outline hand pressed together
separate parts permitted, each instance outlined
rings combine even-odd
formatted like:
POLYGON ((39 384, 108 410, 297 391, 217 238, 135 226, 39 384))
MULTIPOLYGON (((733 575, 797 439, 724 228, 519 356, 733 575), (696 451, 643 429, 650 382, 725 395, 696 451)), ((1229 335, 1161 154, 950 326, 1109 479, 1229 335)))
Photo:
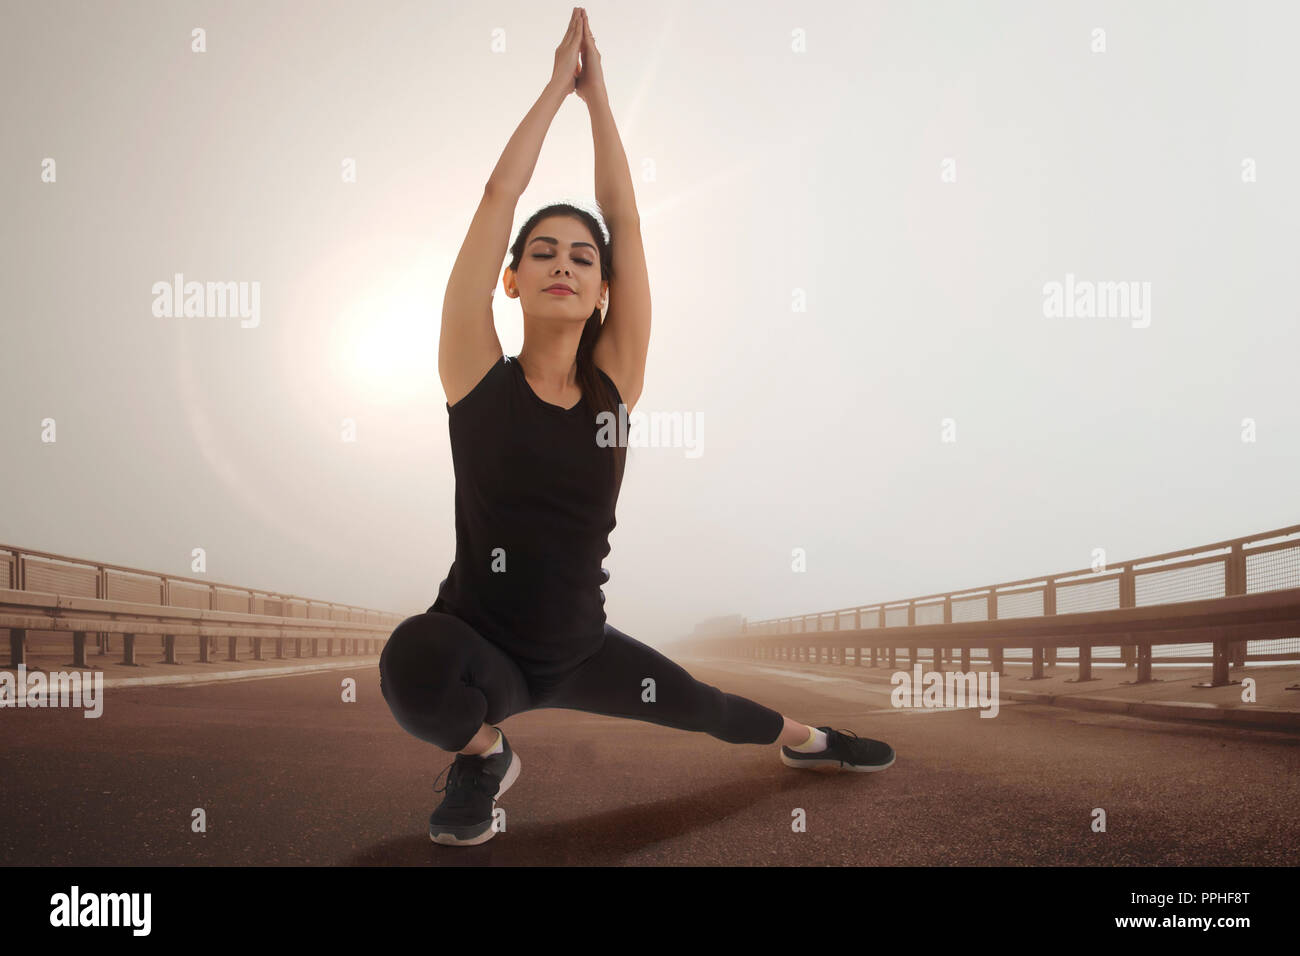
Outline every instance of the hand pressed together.
POLYGON ((588 105, 601 100, 606 94, 600 54, 596 47, 586 12, 582 7, 574 7, 566 33, 556 50, 552 83, 563 87, 566 93, 575 92, 588 105))

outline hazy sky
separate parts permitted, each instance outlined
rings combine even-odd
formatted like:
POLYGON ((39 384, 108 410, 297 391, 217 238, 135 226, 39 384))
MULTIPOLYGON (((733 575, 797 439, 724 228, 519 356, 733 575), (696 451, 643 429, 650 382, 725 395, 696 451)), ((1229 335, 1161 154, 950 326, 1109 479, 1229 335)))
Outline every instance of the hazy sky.
MULTIPOLYGON (((587 7, 637 194, 653 294, 653 333, 640 412, 680 412, 703 421, 703 449, 632 448, 606 566, 609 622, 651 645, 681 635, 703 617, 737 612, 753 619, 924 594, 1088 566, 1098 546, 1115 561, 1300 522, 1300 404, 1296 389, 1300 137, 1292 117, 1300 11, 1293 3, 600 3, 587 7), (1049 317, 1049 283, 1079 292, 1114 282, 1137 294, 1118 313, 1049 317), (791 570, 794 548, 806 549, 807 571, 791 570)), ((454 555, 453 474, 436 354, 442 291, 486 181, 510 136, 549 78, 571 8, 561 3, 323 2, 9 2, 0 41, 4 317, 0 329, 0 543, 187 575, 192 548, 206 549, 210 579, 412 614, 430 605, 454 555), (155 314, 153 285, 184 280, 258 285, 259 320, 155 314), (44 419, 55 420, 57 442, 42 441, 44 419)), ((514 224, 552 200, 594 202, 591 130, 583 101, 570 96, 553 122, 514 224)), ((523 344, 520 303, 497 294, 495 323, 507 355, 523 344)))

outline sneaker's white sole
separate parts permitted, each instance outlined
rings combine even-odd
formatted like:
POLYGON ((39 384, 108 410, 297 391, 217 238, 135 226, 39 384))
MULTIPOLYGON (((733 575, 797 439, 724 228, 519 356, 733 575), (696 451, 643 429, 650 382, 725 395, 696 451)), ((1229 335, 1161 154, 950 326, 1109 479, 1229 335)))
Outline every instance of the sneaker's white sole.
POLYGON ((831 771, 872 772, 880 771, 892 766, 896 759, 896 755, 887 763, 879 765, 860 765, 842 764, 838 759, 832 758, 817 760, 796 760, 788 757, 783 748, 780 753, 781 762, 787 766, 799 769, 810 769, 824 772, 831 771))
MULTIPOLYGON (((461 838, 447 832, 430 833, 430 838, 432 842, 442 845, 452 845, 456 846, 479 845, 491 839, 496 833, 492 826, 493 820, 489 819, 486 830, 473 836, 461 838)), ((522 762, 517 753, 512 752, 511 762, 502 781, 497 794, 493 801, 493 810, 495 810, 497 800, 506 792, 519 776, 522 768, 522 762)))

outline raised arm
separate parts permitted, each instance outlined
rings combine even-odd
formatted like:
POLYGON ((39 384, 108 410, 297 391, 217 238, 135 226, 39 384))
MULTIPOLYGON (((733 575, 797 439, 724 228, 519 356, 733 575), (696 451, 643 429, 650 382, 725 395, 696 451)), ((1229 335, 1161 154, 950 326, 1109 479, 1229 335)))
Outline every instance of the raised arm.
POLYGON ((483 195, 451 271, 444 296, 439 344, 438 368, 448 405, 454 405, 477 385, 503 353, 493 322, 492 296, 510 239, 510 232, 517 203, 531 179, 547 129, 567 95, 574 91, 583 31, 579 9, 574 8, 567 32, 556 51, 552 78, 509 140, 484 189, 483 195))
POLYGON ((593 357, 596 365, 612 378, 630 412, 643 388, 651 325, 651 302, 648 274, 631 174, 609 104, 598 52, 584 11, 582 15, 582 62, 576 91, 589 108, 595 156, 595 196, 610 232, 614 275, 609 285, 608 305, 593 357))

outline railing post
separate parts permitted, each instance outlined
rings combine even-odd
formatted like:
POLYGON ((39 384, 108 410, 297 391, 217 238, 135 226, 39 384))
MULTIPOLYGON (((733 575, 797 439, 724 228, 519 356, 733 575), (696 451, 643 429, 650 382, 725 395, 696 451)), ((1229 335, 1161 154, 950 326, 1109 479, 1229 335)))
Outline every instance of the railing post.
POLYGON ((933 669, 937 672, 942 671, 944 663, 944 654, 945 648, 936 645, 932 648, 933 654, 933 669))
MULTIPOLYGON (((1132 608, 1136 606, 1135 590, 1135 575, 1133 567, 1129 564, 1124 566, 1119 579, 1119 608, 1132 608)), ((1121 656, 1126 668, 1134 666, 1134 646, 1130 643, 1123 643, 1121 647, 1121 656)))
MULTIPOLYGON (((1049 648, 1042 643, 1046 638, 1034 638, 1035 644, 1031 649, 1032 663, 1031 676, 1027 679, 1032 680, 1044 679, 1044 661, 1050 649, 1054 660, 1055 652, 1055 647, 1049 648)), ((1044 606, 1045 612, 1047 605, 1047 593, 1045 589, 1044 598, 1044 606)))
POLYGON ((1078 658, 1079 664, 1077 677, 1066 682, 1084 682, 1092 680, 1091 669, 1091 645, 1084 644, 1079 647, 1078 658))
POLYGON ((228 636, 228 653, 227 660, 232 661, 237 661, 237 637, 233 636, 228 636))
MULTIPOLYGON (((1005 676, 1002 645, 998 642, 997 646, 989 646, 991 669, 1000 676, 1005 676)), ((986 613, 987 619, 991 621, 997 619, 997 601, 996 588, 990 588, 987 598, 987 609, 986 613)), ((1000 641, 1000 638, 994 638, 995 641, 1000 641)))
POLYGON ((1230 683, 1229 676, 1229 666, 1230 644, 1224 636, 1213 641, 1213 662, 1212 679, 1209 686, 1214 687, 1224 686, 1230 683))
POLYGON ((855 638, 854 659, 854 667, 860 667, 861 665, 861 615, 861 608, 855 609, 855 618, 854 629, 856 634, 855 638))
POLYGON ((126 665, 136 665, 134 647, 135 639, 135 635, 128 633, 123 635, 123 656, 122 663, 126 665))
POLYGON ((1152 644, 1144 642, 1137 645, 1138 653, 1138 670, 1137 683, 1152 682, 1151 670, 1152 644))
MULTIPOLYGON (((952 602, 951 595, 949 594, 944 596, 943 607, 943 623, 946 625, 952 625, 952 602)), ((963 672, 969 671, 970 667, 970 646, 963 646, 961 649, 961 668, 963 672)))
MULTIPOLYGON (((910 671, 912 665, 920 662, 921 658, 921 650, 918 644, 912 643, 909 648, 909 658, 908 663, 910 671)), ((907 622, 907 626, 909 630, 915 625, 915 606, 914 601, 909 601, 908 605, 907 622)), ((910 633, 908 639, 912 639, 910 633)))
POLYGON ((87 667, 86 654, 86 631, 75 631, 73 635, 74 645, 74 666, 83 668, 87 667))
MULTIPOLYGON (((881 635, 885 635, 885 611, 883 603, 877 609, 877 633, 881 635)), ((881 655, 883 658, 884 645, 879 645, 873 648, 873 666, 875 666, 877 661, 877 650, 881 650, 881 655)), ((894 661, 893 654, 891 650, 889 657, 889 666, 893 669, 894 661)))
POLYGON ((20 628, 15 628, 10 630, 10 648, 11 666, 16 668, 21 664, 25 664, 25 645, 26 629, 20 628))
MULTIPOLYGON (((1043 612, 1045 616, 1056 616, 1056 584, 1054 578, 1048 578, 1045 586, 1043 598, 1043 612)), ((1046 648, 1046 664, 1051 665, 1057 664, 1057 647, 1054 645, 1046 648)))
POLYGON ((175 635, 168 634, 164 636, 164 663, 175 664, 177 663, 175 647, 175 635))
MULTIPOLYGON (((96 586, 96 597, 105 601, 108 597, 108 580, 106 568, 97 565, 96 586)), ((109 652, 109 632, 96 632, 97 646, 97 655, 104 655, 109 652)))
MULTIPOLYGON (((1247 573, 1245 556, 1241 541, 1233 544, 1225 565, 1225 596, 1238 596, 1247 594, 1247 573)), ((1245 666, 1248 649, 1247 641, 1231 642, 1229 653, 1229 665, 1245 666)))

